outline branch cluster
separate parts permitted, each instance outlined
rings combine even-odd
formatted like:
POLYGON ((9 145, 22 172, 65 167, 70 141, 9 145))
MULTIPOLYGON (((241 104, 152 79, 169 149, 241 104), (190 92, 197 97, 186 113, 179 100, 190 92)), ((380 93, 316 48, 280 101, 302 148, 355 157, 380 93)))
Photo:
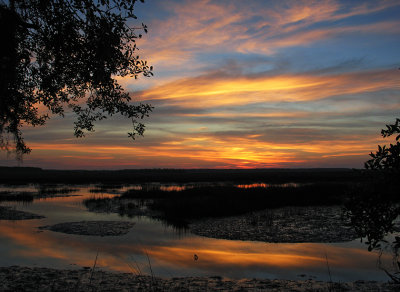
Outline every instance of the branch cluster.
POLYGON ((386 145, 382 146, 378 145, 378 151, 374 153, 370 152, 371 159, 365 162, 365 169, 384 170, 400 170, 400 141, 399 143, 400 135, 400 120, 398 117, 394 124, 386 125, 386 129, 381 129, 381 135, 385 138, 397 134, 396 139, 395 137, 396 143, 391 145, 387 147, 386 145))
POLYGON ((149 104, 132 105, 130 96, 114 78, 129 76, 136 78, 140 75, 148 77, 153 75, 151 67, 136 54, 137 50, 135 40, 143 36, 136 31, 147 33, 146 25, 133 28, 127 24, 132 19, 136 19, 134 12, 135 0, 101 0, 97 1, 81 0, 15 0, 5 4, 0 4, 0 23, 3 48, 0 60, 0 147, 8 149, 11 135, 15 144, 17 154, 21 155, 30 152, 23 139, 21 129, 22 125, 42 126, 49 117, 48 113, 43 114, 43 108, 47 109, 49 113, 63 116, 66 108, 70 107, 77 116, 74 129, 76 137, 83 137, 85 131, 93 131, 95 122, 117 113, 132 120, 133 130, 128 135, 133 138, 138 134, 143 135, 144 125, 137 121, 147 117, 152 108, 149 104))

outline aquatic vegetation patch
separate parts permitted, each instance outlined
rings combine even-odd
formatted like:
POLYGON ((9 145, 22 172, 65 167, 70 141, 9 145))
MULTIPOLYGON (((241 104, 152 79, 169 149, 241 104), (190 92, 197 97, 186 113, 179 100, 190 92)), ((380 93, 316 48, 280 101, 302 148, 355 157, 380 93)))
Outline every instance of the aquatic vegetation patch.
POLYGON ((4 206, 0 206, 0 220, 22 220, 35 219, 39 219, 46 218, 43 216, 28 212, 17 210, 15 208, 11 207, 4 206))
POLYGON ((192 233, 202 236, 222 239, 237 240, 247 240, 269 242, 283 242, 287 243, 306 242, 341 242, 353 240, 357 238, 357 234, 351 227, 348 219, 342 217, 342 207, 338 206, 315 206, 311 207, 287 207, 275 209, 267 209, 255 212, 251 212, 243 215, 219 218, 210 218, 199 220, 194 220, 188 225, 192 233))
POLYGON ((82 221, 78 222, 69 222, 61 223, 49 226, 43 226, 37 227, 41 230, 50 230, 56 232, 60 232, 70 234, 82 235, 103 236, 118 236, 126 234, 135 224, 134 222, 120 221, 82 221))

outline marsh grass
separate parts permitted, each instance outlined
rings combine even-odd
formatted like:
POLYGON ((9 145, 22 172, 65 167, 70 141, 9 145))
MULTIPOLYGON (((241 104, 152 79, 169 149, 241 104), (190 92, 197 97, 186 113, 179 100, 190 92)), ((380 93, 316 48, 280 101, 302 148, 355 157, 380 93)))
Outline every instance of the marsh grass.
POLYGON ((99 251, 97 251, 93 266, 90 273, 89 284, 90 285, 91 285, 94 271, 96 267, 98 257, 99 253, 99 251))
POLYGON ((329 281, 327 283, 327 288, 329 292, 332 292, 337 291, 335 287, 335 283, 333 283, 332 278, 331 272, 329 264, 328 256, 326 250, 325 251, 325 257, 327 269, 327 272, 329 277, 329 281))
POLYGON ((146 203, 142 200, 130 199, 122 199, 118 196, 113 198, 106 198, 93 196, 87 199, 83 200, 83 203, 88 210, 92 212, 105 213, 117 213, 121 216, 129 216, 127 217, 141 216, 145 214, 146 203))
MULTIPOLYGON (((352 183, 334 182, 322 182, 318 183, 298 185, 245 188, 240 188, 233 185, 197 187, 185 189, 178 191, 165 191, 157 189, 142 190, 132 189, 125 192, 120 196, 112 198, 99 198, 93 197, 84 201, 85 206, 91 211, 98 212, 113 212, 129 216, 146 215, 155 216, 178 228, 184 228, 190 220, 206 218, 235 216, 267 209, 274 209, 289 206, 321 206, 342 205, 347 199, 348 195, 354 187, 352 183)), ((254 218, 250 224, 256 225, 262 221, 266 224, 272 225, 275 215, 265 213, 262 218, 254 218)), ((287 216, 292 216, 294 212, 299 212, 294 208, 285 210, 287 216)))
POLYGON ((97 194, 98 193, 106 193, 111 194, 109 193, 119 194, 119 190, 123 188, 125 186, 122 184, 98 184, 93 188, 89 189, 89 192, 97 194))
POLYGON ((151 276, 151 280, 152 286, 156 285, 157 282, 153 271, 151 263, 150 258, 147 251, 145 249, 145 254, 147 259, 148 265, 150 272, 151 276))
POLYGON ((35 194, 34 192, 20 192, 4 191, 0 191, 0 201, 11 201, 28 202, 32 202, 34 198, 35 194))
POLYGON ((93 196, 93 197, 83 200, 83 204, 87 207, 89 211, 96 212, 102 212, 109 213, 114 211, 114 206, 115 204, 113 199, 111 198, 107 198, 97 197, 93 196))
POLYGON ((41 185, 36 192, 30 191, 0 191, 0 201, 4 201, 27 202, 31 202, 35 199, 45 198, 60 195, 65 195, 77 191, 77 188, 60 187, 56 187, 41 185))
MULTIPOLYGON (((311 185, 306 185, 298 187, 284 187, 252 188, 246 189, 227 186, 223 187, 209 187, 189 189, 178 192, 160 192, 153 191, 149 193, 139 192, 132 192, 123 194, 121 198, 138 197, 143 196, 154 199, 149 205, 150 209, 160 212, 165 219, 176 222, 183 221, 190 219, 199 219, 207 217, 223 217, 239 215, 250 212, 255 211, 278 208, 286 206, 306 206, 329 205, 342 205, 346 198, 346 195, 351 187, 349 184, 316 183, 311 185)), ((262 218, 273 222, 272 218, 262 218)))
POLYGON ((98 184, 97 183, 96 188, 106 190, 108 190, 113 189, 111 190, 122 189, 124 186, 124 184, 108 184, 100 183, 102 184, 98 184))
POLYGON ((39 186, 38 195, 41 196, 55 195, 62 194, 68 194, 76 191, 79 190, 75 188, 63 187, 55 187, 43 185, 39 186))

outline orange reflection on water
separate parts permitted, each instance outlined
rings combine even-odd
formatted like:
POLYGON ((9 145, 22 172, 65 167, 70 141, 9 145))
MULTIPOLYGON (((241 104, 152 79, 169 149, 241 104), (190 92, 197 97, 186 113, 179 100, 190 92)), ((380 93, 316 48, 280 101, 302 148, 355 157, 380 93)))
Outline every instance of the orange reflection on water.
POLYGON ((11 253, 34 261, 49 258, 51 263, 53 258, 59 260, 66 266, 73 265, 80 267, 94 266, 93 265, 97 250, 99 253, 97 267, 104 267, 116 271, 129 272, 129 267, 125 261, 123 261, 118 253, 114 254, 105 251, 106 249, 101 242, 91 241, 88 242, 82 241, 79 235, 69 235, 48 231, 39 232, 39 233, 26 232, 27 226, 30 230, 42 225, 39 220, 29 220, 32 222, 9 226, 3 222, 0 225, 0 235, 6 235, 13 242, 13 250, 11 253))
POLYGON ((240 188, 248 189, 253 188, 266 188, 275 186, 276 187, 297 187, 300 185, 297 183, 293 183, 275 184, 257 183, 254 183, 250 184, 241 184, 235 185, 235 187, 240 188))
POLYGON ((185 186, 172 185, 170 186, 160 186, 160 190, 163 191, 182 191, 187 189, 189 187, 185 186))
POLYGON ((152 190, 157 190, 169 192, 174 191, 182 191, 187 189, 191 187, 187 186, 177 185, 164 185, 156 184, 154 185, 150 184, 148 185, 142 185, 130 186, 129 189, 132 190, 139 190, 139 191, 143 190, 147 191, 152 190))
POLYGON ((235 187, 240 188, 248 189, 249 188, 266 188, 270 186, 269 184, 261 183, 254 183, 252 184, 243 184, 235 185, 235 187))
POLYGON ((204 269, 223 269, 232 267, 244 269, 254 267, 261 269, 279 268, 286 269, 297 269, 315 267, 326 267, 325 251, 329 256, 329 264, 333 266, 351 267, 357 265, 365 265, 371 258, 371 253, 366 250, 338 247, 332 246, 327 244, 309 243, 292 243, 280 244, 256 242, 209 239, 205 240, 199 237, 191 237, 193 238, 182 239, 176 242, 176 245, 170 246, 152 246, 148 251, 149 255, 153 258, 170 264, 188 268, 195 266, 204 269), (194 261, 194 254, 198 255, 198 260, 194 261))
POLYGON ((149 255, 153 269, 163 269, 169 271, 184 271, 188 273, 199 271, 210 274, 225 275, 226 271, 235 270, 237 275, 242 275, 240 271, 254 270, 258 271, 291 270, 300 273, 307 269, 312 270, 326 269, 326 263, 325 252, 328 256, 330 268, 343 269, 353 268, 361 269, 375 262, 375 255, 363 249, 337 246, 328 244, 308 243, 298 243, 278 244, 257 242, 221 240, 188 235, 179 239, 165 239, 162 233, 151 233, 146 237, 141 236, 148 226, 140 227, 139 223, 133 227, 132 231, 125 236, 117 237, 99 237, 71 235, 49 231, 37 232, 36 227, 48 224, 40 220, 29 220, 24 222, 0 222, 0 238, 6 238, 6 244, 12 254, 29 259, 34 262, 49 259, 56 259, 66 265, 75 264, 79 266, 92 266, 97 251, 99 251, 97 266, 116 271, 132 272, 131 264, 138 262, 145 272, 148 268, 148 264, 145 254, 149 255), (193 260, 195 255, 199 256, 197 260, 193 260))
POLYGON ((149 255, 150 255, 157 259, 161 259, 166 262, 178 264, 181 266, 192 266, 195 253, 198 257, 196 265, 205 268, 212 266, 232 266, 245 268, 252 266, 264 267, 268 266, 283 267, 299 267, 307 265, 308 266, 320 266, 324 261, 321 257, 313 256, 307 256, 299 254, 291 254, 268 252, 259 253, 259 252, 238 252, 230 250, 203 249, 199 249, 194 252, 193 248, 181 247, 160 247, 149 251, 149 255))

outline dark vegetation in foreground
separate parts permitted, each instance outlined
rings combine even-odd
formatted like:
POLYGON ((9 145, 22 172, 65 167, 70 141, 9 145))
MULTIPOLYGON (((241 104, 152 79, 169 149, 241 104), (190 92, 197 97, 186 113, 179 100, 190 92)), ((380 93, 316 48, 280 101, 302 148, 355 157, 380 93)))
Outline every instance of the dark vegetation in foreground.
POLYGON ((162 218, 174 222, 184 222, 190 219, 200 219, 206 217, 221 217, 238 215, 253 211, 262 210, 268 208, 276 208, 286 206, 337 205, 343 203, 351 188, 350 184, 342 183, 317 183, 315 184, 306 185, 295 187, 284 187, 276 186, 265 188, 258 187, 245 189, 232 186, 225 186, 194 188, 181 191, 173 191, 169 192, 161 191, 128 191, 121 196, 121 199, 146 199, 150 200, 148 206, 151 210, 159 212, 162 218))
POLYGON ((116 211, 121 215, 140 215, 144 205, 149 212, 144 215, 151 215, 177 226, 185 226, 190 220, 214 217, 223 217, 240 215, 250 212, 267 209, 271 209, 289 206, 326 206, 339 205, 346 206, 350 209, 354 206, 356 207, 369 200, 371 193, 383 193, 386 201, 395 206, 400 199, 396 191, 398 187, 393 184, 384 184, 364 178, 357 181, 326 181, 300 184, 296 186, 284 186, 277 185, 264 188, 260 187, 250 188, 240 188, 233 186, 211 186, 190 188, 182 191, 140 190, 129 190, 116 198, 93 198, 85 201, 86 206, 93 210, 97 208, 106 211, 116 211), (111 207, 114 205, 118 205, 118 209, 111 207))

